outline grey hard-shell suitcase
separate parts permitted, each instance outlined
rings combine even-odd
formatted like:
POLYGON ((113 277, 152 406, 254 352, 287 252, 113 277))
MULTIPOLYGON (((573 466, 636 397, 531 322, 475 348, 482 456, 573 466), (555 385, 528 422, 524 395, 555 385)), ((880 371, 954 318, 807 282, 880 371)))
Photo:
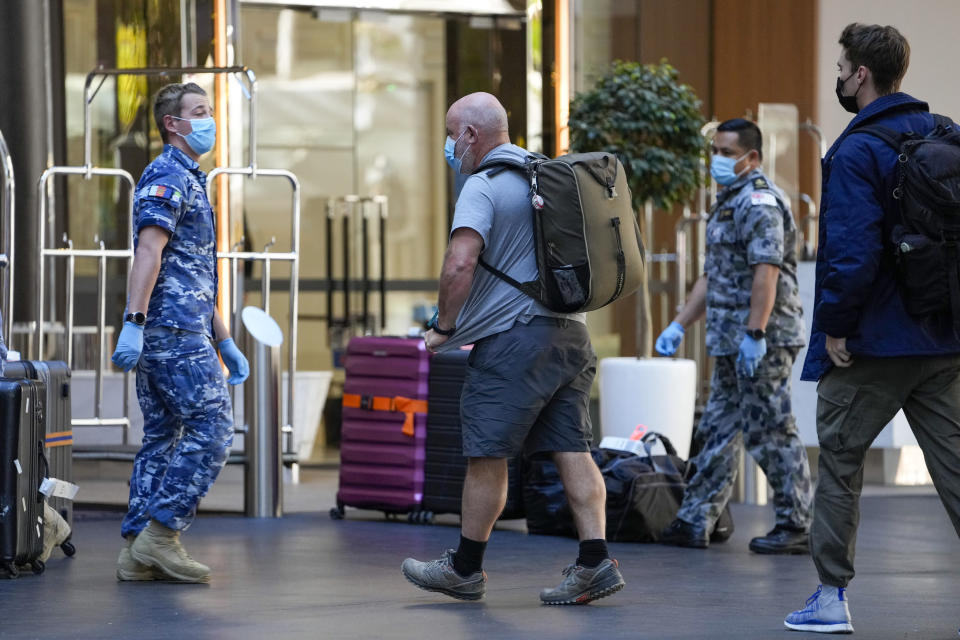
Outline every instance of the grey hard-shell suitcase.
MULTIPOLYGON (((24 378, 42 381, 46 386, 46 398, 44 403, 46 420, 44 444, 46 457, 49 464, 49 476, 73 483, 72 458, 73 441, 71 397, 71 370, 64 361, 11 361, 4 365, 4 376, 8 378, 24 378)), ((62 516, 72 528, 73 522, 73 501, 64 498, 50 497, 47 503, 62 516)))
POLYGON ((43 551, 43 497, 39 490, 41 481, 47 475, 46 462, 43 453, 45 383, 38 381, 19 379, 0 378, 0 571, 12 578, 19 576, 20 566, 29 565, 35 573, 42 573, 45 565, 39 558, 43 551))

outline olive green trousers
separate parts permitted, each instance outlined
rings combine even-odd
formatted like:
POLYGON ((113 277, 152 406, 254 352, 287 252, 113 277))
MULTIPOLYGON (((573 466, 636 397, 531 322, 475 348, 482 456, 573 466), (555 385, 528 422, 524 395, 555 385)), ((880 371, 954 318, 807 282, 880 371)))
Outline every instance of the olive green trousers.
POLYGON ((817 428, 820 445, 819 472, 811 531, 811 552, 822 583, 845 588, 853 577, 856 535, 860 517, 859 501, 863 482, 863 467, 868 448, 888 422, 902 409, 923 452, 927 468, 954 527, 960 536, 960 355, 875 358, 855 356, 851 367, 831 369, 818 383, 817 428))

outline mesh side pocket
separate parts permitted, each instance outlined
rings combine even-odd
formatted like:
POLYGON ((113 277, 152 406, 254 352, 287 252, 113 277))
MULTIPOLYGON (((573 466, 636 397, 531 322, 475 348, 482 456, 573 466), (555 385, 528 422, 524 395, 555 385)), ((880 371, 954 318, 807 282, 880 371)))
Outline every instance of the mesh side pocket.
POLYGON ((587 294, 580 282, 578 272, 582 269, 571 265, 565 265, 565 266, 552 268, 551 271, 559 295, 564 304, 577 308, 585 304, 587 294))

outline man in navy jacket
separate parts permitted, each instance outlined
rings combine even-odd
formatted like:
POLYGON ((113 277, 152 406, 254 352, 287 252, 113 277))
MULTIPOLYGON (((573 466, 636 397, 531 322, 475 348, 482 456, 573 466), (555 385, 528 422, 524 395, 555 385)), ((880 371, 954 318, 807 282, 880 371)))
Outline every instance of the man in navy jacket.
POLYGON ((804 609, 791 613, 784 622, 788 629, 835 633, 853 631, 845 590, 854 573, 853 565, 864 459, 869 446, 888 422, 902 408, 924 452, 927 466, 955 528, 960 535, 960 339, 953 333, 951 317, 915 318, 907 314, 896 279, 890 230, 901 218, 893 196, 898 152, 878 138, 856 129, 862 125, 878 124, 900 132, 929 133, 935 126, 927 104, 897 90, 909 63, 909 44, 896 28, 853 23, 845 28, 839 41, 843 50, 838 61, 837 97, 842 107, 856 115, 823 159, 821 209, 812 336, 803 371, 803 380, 818 380, 817 429, 821 452, 810 544, 821 584, 804 609))

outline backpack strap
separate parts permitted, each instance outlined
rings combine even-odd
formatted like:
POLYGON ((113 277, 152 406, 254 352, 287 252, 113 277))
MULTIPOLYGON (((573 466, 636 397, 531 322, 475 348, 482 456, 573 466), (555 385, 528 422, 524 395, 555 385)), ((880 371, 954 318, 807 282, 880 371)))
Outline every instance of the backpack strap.
POLYGON ((542 291, 539 280, 535 280, 522 283, 492 266, 480 257, 479 260, 479 265, 498 278, 509 284, 523 293, 533 298, 542 304, 546 305, 545 297, 542 291))
POLYGON ((492 177, 506 170, 517 170, 528 174, 531 166, 534 162, 548 159, 545 155, 531 153, 523 160, 503 157, 487 161, 482 163, 474 170, 474 174, 482 172, 486 172, 488 177, 492 177))
POLYGON ((939 114, 932 114, 934 121, 935 127, 939 126, 946 130, 948 129, 955 128, 954 122, 949 117, 939 114))
MULTIPOLYGON (((481 163, 474 171, 474 175, 480 172, 486 172, 488 177, 492 177, 504 171, 510 170, 519 171, 529 176, 533 163, 547 158, 541 154, 530 154, 523 161, 509 158, 500 158, 481 163)), ((523 293, 533 298, 546 306, 546 298, 540 284, 539 280, 535 280, 521 283, 504 272, 497 269, 485 261, 481 255, 478 261, 479 265, 498 278, 509 284, 523 293)))
POLYGON ((849 134, 860 133, 868 134, 879 139, 899 153, 903 142, 910 138, 910 136, 881 125, 863 125, 852 130, 849 134))

